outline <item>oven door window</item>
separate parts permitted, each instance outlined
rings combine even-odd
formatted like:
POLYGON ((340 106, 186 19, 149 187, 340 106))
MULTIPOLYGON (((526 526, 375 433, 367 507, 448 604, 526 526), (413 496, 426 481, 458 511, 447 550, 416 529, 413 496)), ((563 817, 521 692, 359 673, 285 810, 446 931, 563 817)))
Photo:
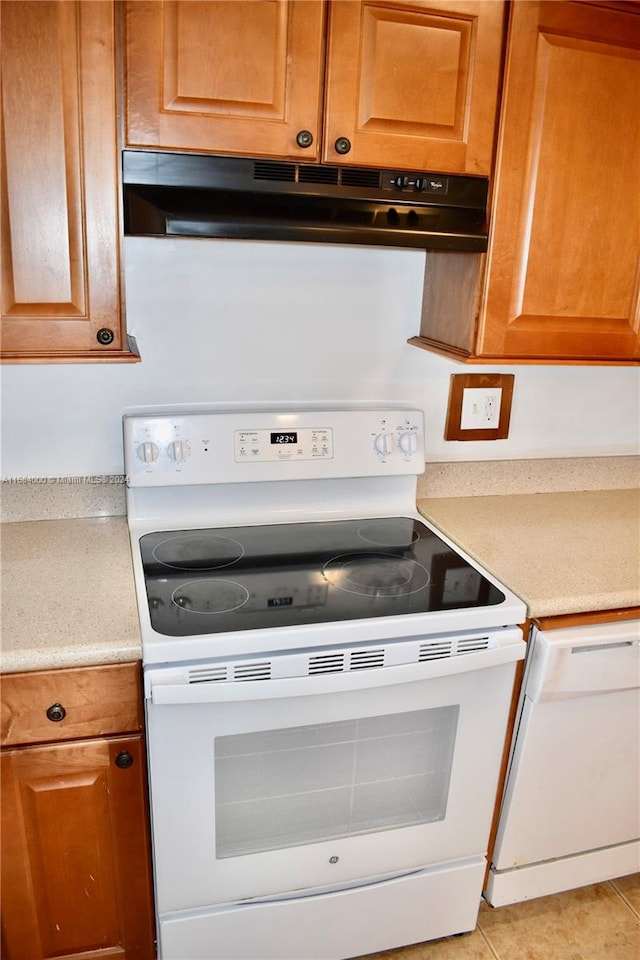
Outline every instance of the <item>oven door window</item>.
POLYGON ((352 720, 224 736, 215 738, 215 793, 216 857, 227 858, 433 822, 445 818, 459 710, 457 704, 442 707, 352 720))

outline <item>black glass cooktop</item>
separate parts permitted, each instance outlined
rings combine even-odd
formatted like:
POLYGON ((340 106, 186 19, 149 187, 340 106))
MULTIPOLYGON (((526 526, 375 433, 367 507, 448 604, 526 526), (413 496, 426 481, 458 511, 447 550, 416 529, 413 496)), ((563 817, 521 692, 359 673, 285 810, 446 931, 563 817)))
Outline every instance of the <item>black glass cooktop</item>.
POLYGON ((421 613, 499 604, 505 595, 418 520, 402 517, 157 532, 142 536, 140 544, 152 628, 170 637, 421 613))

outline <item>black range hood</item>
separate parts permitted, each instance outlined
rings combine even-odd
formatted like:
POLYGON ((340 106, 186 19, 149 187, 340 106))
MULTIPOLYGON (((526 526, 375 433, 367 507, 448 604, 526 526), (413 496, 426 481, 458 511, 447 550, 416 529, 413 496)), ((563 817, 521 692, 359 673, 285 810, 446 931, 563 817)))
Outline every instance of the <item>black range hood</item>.
POLYGON ((487 178, 444 175, 431 173, 330 166, 282 161, 127 150, 123 152, 123 177, 125 234, 136 236, 173 236, 343 243, 478 252, 487 250, 486 210, 488 186, 487 178))

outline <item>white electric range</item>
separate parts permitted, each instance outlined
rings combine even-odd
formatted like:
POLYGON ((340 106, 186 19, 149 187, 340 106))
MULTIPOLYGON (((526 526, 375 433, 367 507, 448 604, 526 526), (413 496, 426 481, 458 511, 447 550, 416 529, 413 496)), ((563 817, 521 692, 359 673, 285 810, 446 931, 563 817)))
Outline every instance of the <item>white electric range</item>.
POLYGON ((286 960, 346 958, 471 930, 477 921, 486 850, 516 662, 524 657, 524 604, 429 526, 416 511, 416 477, 424 468, 424 426, 422 412, 399 405, 341 407, 197 408, 130 412, 123 418, 128 515, 142 634, 159 947, 161 960, 286 960))

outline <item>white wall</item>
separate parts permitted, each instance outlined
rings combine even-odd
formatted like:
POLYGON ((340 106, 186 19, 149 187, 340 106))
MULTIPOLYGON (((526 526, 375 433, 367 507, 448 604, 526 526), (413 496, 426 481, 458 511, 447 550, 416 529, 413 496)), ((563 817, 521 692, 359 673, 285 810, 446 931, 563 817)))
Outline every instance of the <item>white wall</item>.
POLYGON ((463 366, 407 345, 406 339, 418 333, 424 254, 413 251, 319 245, 126 238, 125 253, 128 325, 143 355, 141 364, 9 365, 2 369, 2 476, 61 476, 122 473, 120 418, 124 408, 137 405, 198 402, 275 401, 408 400, 423 407, 427 418, 427 460, 476 460, 631 454, 639 452, 640 371, 636 368, 527 366, 472 368, 516 374, 509 439, 491 442, 444 442, 443 437, 450 374, 470 372, 463 366))

